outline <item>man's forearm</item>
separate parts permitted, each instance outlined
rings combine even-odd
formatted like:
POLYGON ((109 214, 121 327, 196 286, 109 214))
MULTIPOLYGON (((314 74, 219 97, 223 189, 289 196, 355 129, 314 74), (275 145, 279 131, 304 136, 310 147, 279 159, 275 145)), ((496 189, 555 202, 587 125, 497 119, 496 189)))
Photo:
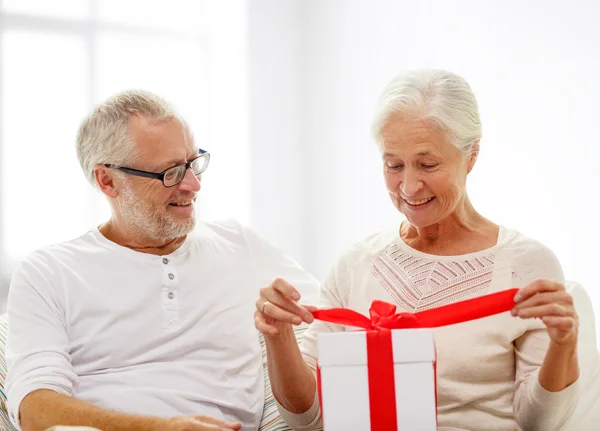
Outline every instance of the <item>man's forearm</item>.
POLYGON ((316 383, 314 375, 310 368, 301 355, 293 330, 289 328, 276 340, 266 340, 268 369, 273 395, 282 406, 291 413, 303 413, 309 409, 313 403, 316 391, 316 383))
POLYGON ((48 390, 38 390, 27 395, 20 404, 20 420, 23 431, 43 431, 55 425, 88 426, 98 428, 104 431, 124 431, 161 430, 166 428, 167 419, 137 416, 104 410, 85 402, 48 390))

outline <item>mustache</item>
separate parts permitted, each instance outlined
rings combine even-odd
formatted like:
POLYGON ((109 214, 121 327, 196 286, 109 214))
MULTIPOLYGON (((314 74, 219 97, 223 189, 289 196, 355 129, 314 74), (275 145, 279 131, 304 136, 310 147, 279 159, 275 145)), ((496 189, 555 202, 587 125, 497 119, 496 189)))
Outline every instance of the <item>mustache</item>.
POLYGON ((167 204, 174 203, 191 201, 195 201, 197 196, 195 193, 187 193, 183 194, 179 194, 172 197, 168 200, 167 204))

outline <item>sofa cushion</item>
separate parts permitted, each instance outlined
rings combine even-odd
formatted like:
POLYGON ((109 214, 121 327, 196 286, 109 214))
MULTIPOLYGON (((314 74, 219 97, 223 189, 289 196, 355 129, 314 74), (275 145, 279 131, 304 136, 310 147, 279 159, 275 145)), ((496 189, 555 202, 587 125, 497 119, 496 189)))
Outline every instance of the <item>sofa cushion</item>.
POLYGON ((4 314, 0 316, 0 430, 12 431, 16 431, 16 430, 10 421, 8 417, 6 398, 6 394, 4 390, 4 385, 7 372, 7 367, 5 357, 6 343, 8 328, 7 316, 4 314))

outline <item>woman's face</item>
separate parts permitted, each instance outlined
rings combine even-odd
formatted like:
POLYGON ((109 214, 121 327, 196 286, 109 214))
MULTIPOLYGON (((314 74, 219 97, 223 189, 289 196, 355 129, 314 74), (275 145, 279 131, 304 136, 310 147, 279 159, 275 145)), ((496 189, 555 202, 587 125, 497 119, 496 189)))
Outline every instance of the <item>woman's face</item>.
POLYGON ((466 177, 473 167, 476 157, 475 153, 470 157, 465 157, 461 151, 449 142, 445 134, 433 128, 425 121, 392 116, 382 131, 382 151, 385 182, 390 196, 395 206, 413 226, 423 228, 439 223, 451 215, 466 196, 466 177))

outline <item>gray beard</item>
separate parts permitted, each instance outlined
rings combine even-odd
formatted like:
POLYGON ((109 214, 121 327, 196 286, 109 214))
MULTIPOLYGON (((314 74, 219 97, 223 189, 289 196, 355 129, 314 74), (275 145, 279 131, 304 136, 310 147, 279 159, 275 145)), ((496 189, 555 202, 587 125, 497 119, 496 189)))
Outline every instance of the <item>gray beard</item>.
POLYGON ((192 232, 195 227, 195 212, 193 211, 189 218, 184 220, 177 220, 168 214, 165 208, 152 207, 134 195, 133 191, 128 187, 123 189, 121 209, 122 217, 129 229, 133 230, 132 234, 136 236, 142 236, 153 240, 160 241, 170 240, 184 236, 192 232))

